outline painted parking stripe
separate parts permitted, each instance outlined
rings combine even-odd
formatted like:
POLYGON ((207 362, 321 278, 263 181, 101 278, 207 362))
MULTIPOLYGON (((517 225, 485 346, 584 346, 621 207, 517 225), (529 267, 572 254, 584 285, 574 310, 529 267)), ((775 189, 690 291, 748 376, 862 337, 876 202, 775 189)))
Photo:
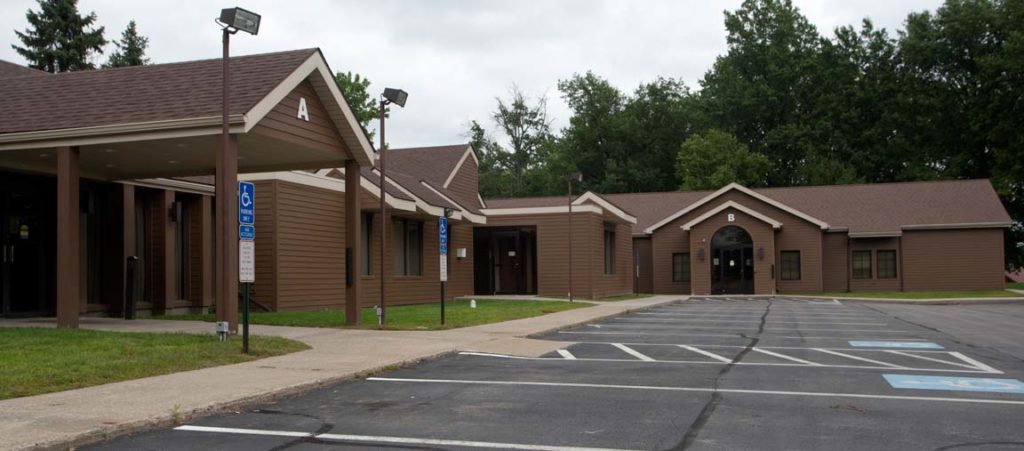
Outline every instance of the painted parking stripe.
POLYGON ((857 341, 849 341, 850 346, 857 347, 895 348, 922 349, 945 349, 941 346, 933 342, 918 342, 896 341, 857 341))
MULTIPOLYGON (((638 331, 634 332, 626 331, 583 331, 561 330, 557 334, 592 335, 615 335, 638 336, 653 336, 672 337, 681 336, 704 337, 717 337, 744 338, 740 333, 723 334, 694 332, 696 333, 682 332, 648 332, 638 331)), ((771 336, 767 338, 781 339, 818 340, 838 340, 846 342, 849 338, 833 336, 771 336)), ((906 339, 900 338, 904 340, 912 340, 906 339)))
POLYGON ((680 347, 688 350, 705 356, 726 363, 731 363, 732 359, 727 358, 723 356, 691 346, 687 345, 677 345, 680 347))
MULTIPOLYGON (((644 317, 640 318, 626 317, 614 318, 615 321, 641 322, 667 323, 666 322, 683 324, 687 322, 716 323, 741 323, 760 324, 761 320, 743 320, 721 319, 699 318, 654 318, 644 317)), ((885 326, 889 323, 870 322, 872 323, 860 322, 841 322, 825 321, 818 323, 809 323, 806 321, 787 321, 768 319, 767 322, 774 324, 794 324, 827 325, 831 326, 844 325, 869 326, 885 326)))
POLYGON ((619 343, 612 343, 613 346, 641 360, 646 361, 653 361, 656 360, 639 352, 629 347, 619 343))
POLYGON ((558 349, 557 352, 560 355, 565 359, 570 360, 575 360, 576 358, 571 352, 565 349, 558 349))
POLYGON ((892 395, 878 395, 854 393, 828 392, 811 392, 768 390, 711 388, 700 387, 640 386, 609 384, 518 381, 431 379, 399 378, 370 377, 367 381, 383 382, 488 385, 555 387, 642 390, 678 392, 730 393, 739 394, 793 396, 812 397, 876 399, 885 400, 987 404, 1024 406, 1024 400, 987 399, 979 398, 959 398, 892 395))
POLYGON ((966 377, 955 377, 916 375, 885 374, 883 376, 890 385, 894 388, 929 390, 984 392, 1024 394, 1024 382, 1017 379, 980 378, 966 377))
POLYGON ((439 439, 400 437, 359 435, 325 433, 321 434, 305 432, 216 427, 185 425, 174 429, 179 431, 217 433, 226 434, 257 435, 270 436, 308 438, 320 440, 377 443, 448 446, 484 448, 491 449, 509 449, 535 451, 557 451, 561 450, 578 451, 630 451, 620 449, 604 448, 537 445, 491 442, 439 439))
MULTIPOLYGON (((773 332, 796 332, 807 331, 830 332, 869 332, 883 334, 894 334, 911 333, 916 332, 911 330, 894 329, 858 329, 836 328, 806 328, 798 327, 782 328, 768 327, 763 330, 773 332)), ((633 322, 610 324, 606 324, 602 327, 632 327, 649 328, 655 325, 650 322, 645 322, 635 321, 633 322)), ((675 329, 704 329, 713 328, 713 326, 693 325, 676 325, 669 323, 660 326, 675 329)), ((744 326, 730 326, 731 329, 742 329, 744 330, 756 328, 754 324, 744 326)))
POLYGON ((898 368, 901 366, 894 364, 890 363, 854 355, 839 352, 823 348, 811 348, 816 351, 850 359, 871 363, 876 365, 889 367, 892 368, 898 368))
POLYGON ((1002 374, 1003 372, 996 369, 979 361, 969 357, 959 352, 950 352, 949 354, 966 362, 972 365, 981 370, 993 373, 997 373, 1002 374))
MULTIPOLYGON (((645 361, 633 359, 611 358, 584 358, 568 359, 549 357, 528 357, 500 354, 476 352, 460 352, 459 355, 463 355, 518 360, 526 360, 556 363, 560 362, 565 363, 570 362, 574 363, 589 362, 634 364, 665 364, 688 365, 704 365, 711 364, 715 365, 732 364, 740 366, 761 367, 794 367, 824 369, 841 369, 882 370, 889 371, 894 370, 939 373, 977 373, 994 374, 987 371, 982 371, 975 369, 928 368, 897 366, 836 365, 830 364, 809 365, 802 363, 756 362, 725 362, 718 360, 655 360, 645 361)), ((998 375, 1003 373, 997 371, 998 375)))
POLYGON ((784 359, 811 366, 822 366, 821 364, 798 358, 770 351, 756 347, 751 348, 751 350, 756 352, 775 357, 784 359))
POLYGON ((927 361, 966 368, 971 369, 979 369, 972 365, 968 365, 961 363, 951 362, 944 360, 926 356, 911 354, 910 353, 892 350, 886 350, 885 352, 892 354, 904 356, 927 361))

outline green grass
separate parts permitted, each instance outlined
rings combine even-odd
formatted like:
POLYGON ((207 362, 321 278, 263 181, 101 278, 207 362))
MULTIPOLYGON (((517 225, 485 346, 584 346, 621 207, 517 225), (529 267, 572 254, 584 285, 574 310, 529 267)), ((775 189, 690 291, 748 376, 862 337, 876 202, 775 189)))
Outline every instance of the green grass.
MULTIPOLYGON (((477 308, 473 309, 469 307, 469 300, 462 299, 446 302, 446 326, 440 325, 440 307, 438 303, 397 306, 387 308, 388 330, 432 330, 465 327, 537 316, 587 306, 587 304, 572 304, 567 302, 522 300, 477 300, 477 308)), ((319 311, 287 312, 255 312, 250 314, 251 324, 283 326, 319 327, 346 327, 346 316, 344 310, 321 310, 319 311)), ((152 319, 214 321, 214 314, 194 314, 188 315, 156 316, 152 319)), ((372 308, 363 308, 360 328, 377 328, 377 318, 372 308)))
POLYGON ((248 361, 308 349, 303 343, 276 337, 251 337, 249 355, 241 354, 241 337, 232 337, 228 342, 220 342, 212 335, 194 335, 170 333, 137 333, 35 328, 0 328, 0 399, 28 396, 151 376, 248 361))
POLYGON ((1024 290, 1024 283, 1007 283, 1005 288, 1013 289, 1017 289, 1024 290))
POLYGON ((984 298, 1007 297, 1020 297, 1021 295, 1017 293, 1001 290, 977 290, 973 291, 913 291, 907 292, 885 291, 843 292, 821 293, 820 297, 839 297, 872 298, 911 299, 938 299, 961 298, 984 298))

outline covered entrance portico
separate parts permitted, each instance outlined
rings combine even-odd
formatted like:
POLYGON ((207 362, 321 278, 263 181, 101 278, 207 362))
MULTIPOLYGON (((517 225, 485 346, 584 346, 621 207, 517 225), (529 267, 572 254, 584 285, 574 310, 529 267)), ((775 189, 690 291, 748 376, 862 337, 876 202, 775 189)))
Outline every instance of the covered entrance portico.
MULTIPOLYGON (((0 236, 3 246, 2 287, 4 315, 56 313, 59 327, 76 327, 88 297, 83 290, 90 266, 102 265, 106 273, 101 276, 114 297, 125 292, 124 262, 135 253, 135 235, 148 233, 152 239, 167 239, 168 229, 137 230, 134 205, 135 181, 155 180, 173 184, 179 177, 215 175, 214 215, 212 268, 218 319, 237 327, 237 173, 343 166, 353 172, 372 163, 372 148, 342 97, 331 72, 318 49, 231 58, 232 94, 228 107, 229 133, 225 150, 221 139, 220 59, 113 70, 9 78, 0 83, 0 107, 16 113, 0 118, 0 170, 4 170, 0 236), (83 195, 83 178, 118 192, 118 218, 98 226, 118 229, 120 238, 107 255, 115 254, 115 258, 93 260, 83 257, 82 220, 94 206, 83 195), (53 280, 39 284, 31 280, 53 280)), ((344 194, 348 206, 346 244, 356 266, 360 261, 358 188, 344 194)), ((357 305, 358 281, 356 277, 346 289, 346 304, 357 305)), ((162 217, 178 214, 167 205, 156 213, 162 217)))

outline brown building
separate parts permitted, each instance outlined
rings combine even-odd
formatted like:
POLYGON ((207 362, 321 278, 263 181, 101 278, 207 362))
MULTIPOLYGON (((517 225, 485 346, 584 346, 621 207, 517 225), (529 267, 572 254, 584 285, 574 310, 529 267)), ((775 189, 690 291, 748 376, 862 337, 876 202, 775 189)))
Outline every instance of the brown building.
POLYGON ((484 200, 479 194, 478 158, 468 145, 388 150, 387 179, 382 191, 373 149, 341 95, 320 51, 313 49, 232 58, 233 88, 228 106, 229 132, 227 151, 221 149, 220 59, 51 75, 0 61, 0 303, 2 316, 57 315, 60 325, 74 327, 80 314, 121 315, 128 306, 144 314, 204 311, 216 303, 219 318, 236 323, 238 254, 236 179, 256 184, 256 279, 252 294, 258 306, 280 311, 344 308, 356 319, 358 308, 378 305, 383 278, 388 305, 438 301, 441 295, 438 219, 446 215, 450 222, 447 297, 488 294, 527 294, 597 298, 634 292, 694 294, 745 293, 762 295, 840 291, 1002 289, 1003 235, 1011 221, 988 180, 751 189, 733 184, 716 191, 615 194, 484 200), (386 219, 378 209, 382 194, 388 210, 386 219), (382 255, 380 233, 388 235, 382 255))

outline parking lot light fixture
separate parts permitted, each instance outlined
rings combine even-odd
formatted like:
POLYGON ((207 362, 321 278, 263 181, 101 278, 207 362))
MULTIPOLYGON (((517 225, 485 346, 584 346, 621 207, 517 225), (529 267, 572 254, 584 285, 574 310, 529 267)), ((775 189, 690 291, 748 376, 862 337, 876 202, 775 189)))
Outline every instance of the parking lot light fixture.
POLYGON ((386 232, 388 225, 385 200, 386 196, 386 172, 385 157, 386 153, 385 124, 387 113, 387 106, 392 103, 404 108, 408 95, 404 90, 392 88, 384 88, 379 104, 379 131, 380 135, 379 158, 379 165, 380 177, 379 186, 380 194, 381 236, 380 281, 380 305, 379 322, 382 327, 386 327, 387 321, 387 312, 385 292, 385 260, 386 232))
POLYGON ((574 302, 573 287, 573 251, 572 228, 572 207, 573 203, 572 186, 573 179, 580 183, 582 180, 582 174, 579 172, 573 172, 568 177, 568 240, 569 250, 568 254, 569 264, 569 283, 568 294, 569 302, 574 302))

